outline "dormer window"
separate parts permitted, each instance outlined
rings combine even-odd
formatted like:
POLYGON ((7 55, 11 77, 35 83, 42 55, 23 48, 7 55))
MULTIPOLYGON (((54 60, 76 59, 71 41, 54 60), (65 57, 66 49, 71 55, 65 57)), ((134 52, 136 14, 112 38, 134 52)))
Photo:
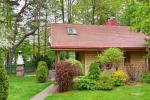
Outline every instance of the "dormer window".
POLYGON ((67 30, 69 35, 77 35, 76 28, 72 27, 68 27, 67 30))

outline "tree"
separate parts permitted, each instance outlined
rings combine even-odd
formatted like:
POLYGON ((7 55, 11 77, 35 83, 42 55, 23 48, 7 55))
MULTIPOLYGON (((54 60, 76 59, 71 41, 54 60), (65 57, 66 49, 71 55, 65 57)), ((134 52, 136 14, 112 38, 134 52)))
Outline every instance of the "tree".
POLYGON ((147 2, 147 0, 142 0, 144 1, 139 0, 137 0, 141 2, 137 2, 133 1, 130 3, 129 4, 125 10, 123 14, 120 19, 122 25, 128 25, 132 27, 130 28, 134 31, 138 32, 142 32, 148 35, 150 35, 150 23, 149 25, 150 21, 150 2, 147 2))
POLYGON ((98 55, 99 62, 102 64, 110 64, 116 68, 116 70, 118 70, 120 62, 123 61, 124 58, 123 53, 120 49, 116 48, 108 48, 110 49, 106 49, 105 51, 98 55))

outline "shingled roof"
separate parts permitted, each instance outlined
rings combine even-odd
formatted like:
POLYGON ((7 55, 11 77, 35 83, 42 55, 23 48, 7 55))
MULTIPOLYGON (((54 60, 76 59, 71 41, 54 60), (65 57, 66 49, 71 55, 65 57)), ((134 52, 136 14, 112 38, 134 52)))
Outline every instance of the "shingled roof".
POLYGON ((129 31, 129 27, 125 26, 118 26, 100 25, 92 25, 74 24, 51 24, 50 27, 50 34, 51 48, 54 49, 102 49, 106 48, 115 47, 127 49, 145 49, 146 47, 146 43, 145 41, 146 37, 147 36, 142 33, 138 33, 129 31), (76 35, 69 35, 67 29, 67 28, 71 28, 69 27, 77 29, 76 30, 76 35))

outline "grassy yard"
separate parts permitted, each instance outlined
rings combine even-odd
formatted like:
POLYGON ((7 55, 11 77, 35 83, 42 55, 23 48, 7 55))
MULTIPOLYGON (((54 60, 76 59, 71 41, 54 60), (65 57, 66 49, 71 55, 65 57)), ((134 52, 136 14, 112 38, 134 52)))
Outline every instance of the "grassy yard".
POLYGON ((43 83, 37 83, 35 77, 31 76, 33 77, 20 77, 10 76, 9 79, 9 85, 10 85, 9 89, 9 93, 8 100, 29 100, 31 97, 45 88, 49 85, 50 85, 51 82, 43 83))
POLYGON ((57 94, 47 97, 46 100, 150 100, 150 85, 146 84, 144 84, 140 86, 126 86, 118 87, 111 91, 74 91, 62 93, 57 94))

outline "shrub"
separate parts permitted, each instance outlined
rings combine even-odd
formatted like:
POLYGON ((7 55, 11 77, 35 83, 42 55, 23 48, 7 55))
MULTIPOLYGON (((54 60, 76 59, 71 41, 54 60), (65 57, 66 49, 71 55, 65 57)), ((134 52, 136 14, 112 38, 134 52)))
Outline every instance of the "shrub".
POLYGON ((124 58, 123 53, 120 49, 116 48, 111 48, 107 49, 99 55, 98 54, 98 58, 101 64, 108 64, 113 65, 116 69, 117 70, 118 70, 119 64, 124 58))
POLYGON ((74 85, 75 89, 80 90, 93 90, 95 87, 96 81, 89 79, 85 78, 81 78, 83 79, 76 81, 74 85))
POLYGON ((114 79, 110 76, 106 75, 104 75, 99 78, 101 79, 97 81, 96 86, 95 85, 96 90, 112 90, 114 87, 114 79))
POLYGON ((89 79, 98 80, 100 75, 100 71, 99 64, 95 62, 91 63, 88 76, 87 76, 89 79))
POLYGON ((79 68, 80 69, 80 73, 83 74, 83 66, 80 61, 79 61, 71 58, 67 60, 67 62, 79 68))
POLYGON ((140 76, 146 72, 147 72, 147 68, 146 64, 141 64, 143 63, 139 64, 126 64, 125 66, 127 74, 129 78, 129 80, 136 81, 138 80, 140 76))
POLYGON ((79 75, 80 73, 79 67, 78 69, 76 66, 75 66, 69 63, 64 61, 61 61, 55 64, 56 72, 56 82, 58 86, 58 91, 61 92, 71 90, 73 86, 73 77, 79 75))
POLYGON ((8 95, 8 91, 9 85, 7 74, 5 69, 3 68, 5 67, 0 66, 0 100, 7 100, 8 95))
POLYGON ((36 72, 36 77, 38 82, 42 83, 47 81, 48 75, 48 68, 46 62, 42 61, 41 60, 38 64, 38 66, 36 72))
POLYGON ((115 80, 115 86, 119 86, 124 85, 124 84, 127 80, 127 76, 126 75, 122 70, 119 70, 115 72, 112 74, 112 76, 115 80))
POLYGON ((150 85, 150 73, 146 73, 142 75, 139 80, 142 82, 147 83, 149 83, 150 85))
POLYGON ((52 69, 52 65, 54 61, 53 59, 48 57, 49 56, 44 56, 40 54, 37 54, 33 56, 32 62, 32 66, 36 68, 37 67, 39 62, 41 61, 45 61, 48 67, 48 69, 52 69))

